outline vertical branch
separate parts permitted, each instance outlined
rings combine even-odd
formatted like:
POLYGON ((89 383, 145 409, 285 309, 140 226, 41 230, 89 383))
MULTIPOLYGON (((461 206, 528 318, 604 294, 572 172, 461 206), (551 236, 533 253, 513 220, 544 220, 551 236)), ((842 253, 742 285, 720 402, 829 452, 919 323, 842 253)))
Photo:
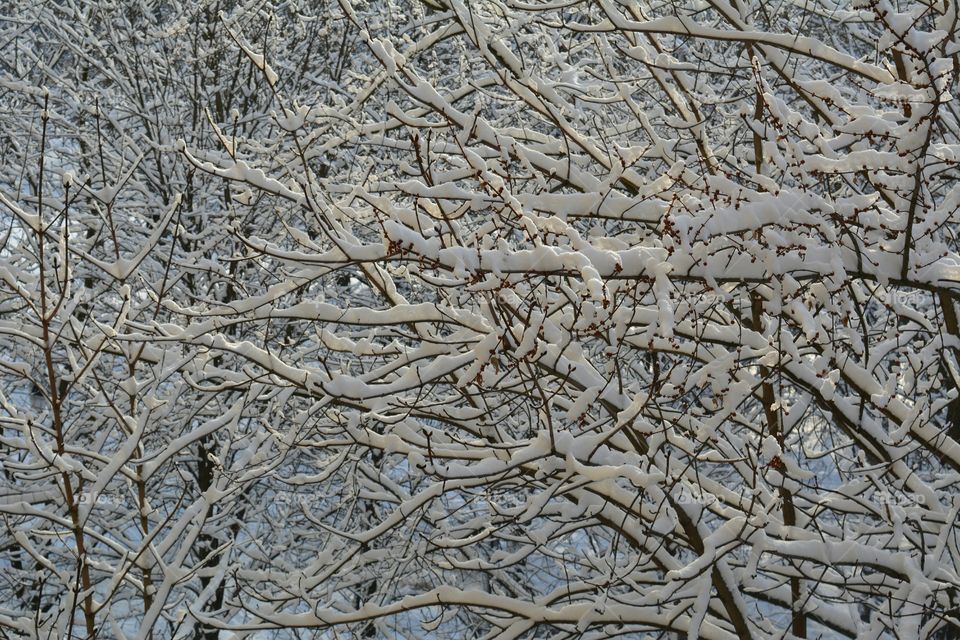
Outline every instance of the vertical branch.
MULTIPOLYGON (((57 455, 62 457, 66 450, 64 417, 62 412, 63 394, 66 388, 57 374, 53 356, 55 341, 51 327, 54 313, 48 300, 45 247, 46 229, 43 220, 43 198, 46 144, 49 115, 49 93, 44 97, 44 107, 41 115, 42 125, 40 148, 37 204, 38 220, 37 240, 39 277, 40 313, 44 361, 57 455)), ((71 523, 77 558, 77 571, 79 575, 79 585, 83 595, 82 609, 87 638, 93 638, 95 634, 95 624, 92 588, 89 565, 87 561, 83 525, 79 511, 78 497, 69 472, 61 471, 60 475, 71 523)), ((60 292, 61 300, 66 294, 66 289, 60 292)), ((59 308, 59 301, 52 308, 59 308)), ((73 627, 71 613, 71 633, 73 627)), ((64 233, 69 233, 65 227, 64 233)))
MULTIPOLYGON (((785 440, 779 418, 779 409, 774 409, 776 397, 771 380, 771 372, 768 367, 760 365, 761 385, 761 400, 768 431, 776 441, 782 451, 786 451, 785 440)), ((793 608, 792 617, 792 633, 799 638, 805 638, 807 630, 806 617, 802 610, 803 604, 800 576, 791 576, 790 581, 791 603, 793 608)), ((792 495, 788 489, 781 485, 778 490, 782 503, 782 513, 784 525, 788 527, 796 526, 796 514, 792 495)), ((759 60, 751 55, 756 75, 756 87, 754 116, 756 124, 760 122, 764 112, 764 102, 762 91, 759 60)), ((755 289, 751 294, 751 320, 754 331, 762 334, 763 299, 755 289)), ((753 133, 754 159, 755 168, 758 175, 763 174, 763 143, 760 135, 755 129, 753 133)))

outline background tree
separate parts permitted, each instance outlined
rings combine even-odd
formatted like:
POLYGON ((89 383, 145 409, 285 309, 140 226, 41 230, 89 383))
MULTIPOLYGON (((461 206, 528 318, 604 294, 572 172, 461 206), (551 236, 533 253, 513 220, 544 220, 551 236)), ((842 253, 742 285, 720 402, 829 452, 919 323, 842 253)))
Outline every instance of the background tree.
POLYGON ((586 2, 340 3, 16 6, 4 23, 2 201, 7 222, 2 289, 4 556, 10 567, 0 625, 14 636, 180 637, 411 637, 955 637, 958 626, 957 472, 960 467, 956 215, 956 5, 949 3, 586 2))

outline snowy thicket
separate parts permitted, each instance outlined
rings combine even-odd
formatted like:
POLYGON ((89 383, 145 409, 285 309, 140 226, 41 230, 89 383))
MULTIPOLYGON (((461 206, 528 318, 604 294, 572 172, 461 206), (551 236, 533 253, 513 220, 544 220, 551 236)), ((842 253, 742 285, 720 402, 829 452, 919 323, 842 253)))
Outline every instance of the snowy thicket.
POLYGON ((960 220, 957 2, 819 0, 265 0, 261 1, 6 0, 0 10, 0 635, 12 638, 786 638, 950 638, 960 635, 960 324, 960 220))

